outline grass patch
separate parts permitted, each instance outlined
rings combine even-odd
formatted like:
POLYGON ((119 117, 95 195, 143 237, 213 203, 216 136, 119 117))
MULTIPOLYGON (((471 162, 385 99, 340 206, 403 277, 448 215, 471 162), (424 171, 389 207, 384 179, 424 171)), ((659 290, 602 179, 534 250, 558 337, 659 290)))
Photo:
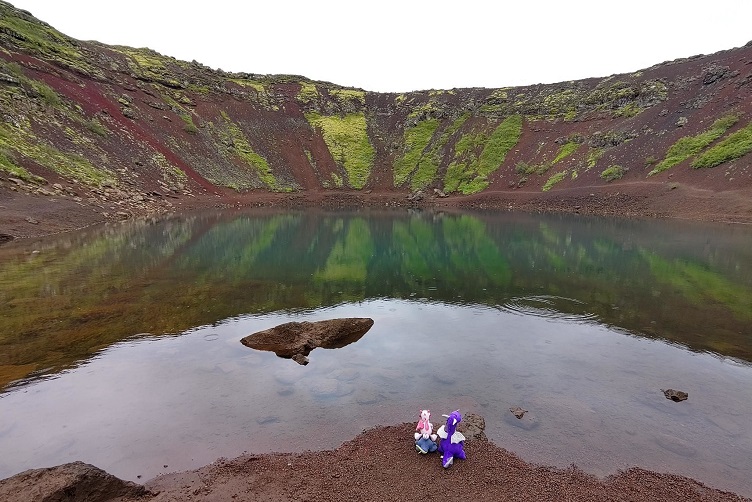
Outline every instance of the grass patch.
POLYGON ((194 123, 190 114, 186 113, 181 113, 180 116, 181 119, 184 123, 184 129, 187 133, 192 134, 198 134, 198 128, 194 123))
POLYGON ((311 102, 316 101, 320 98, 320 94, 315 84, 308 82, 300 82, 301 87, 297 95, 297 100, 303 103, 307 104, 311 102))
POLYGON ((541 190, 545 192, 548 191, 556 184, 565 179, 568 173, 567 171, 563 171, 554 174, 549 178, 543 186, 541 190))
POLYGON ((222 111, 222 116, 226 122, 234 147, 235 153, 248 165, 255 170, 260 180, 272 189, 277 189, 277 181, 272 172, 272 170, 265 158, 254 151, 247 139, 238 125, 231 121, 226 112, 222 111))
POLYGON ((507 154, 517 143, 521 134, 522 126, 522 117, 518 115, 512 115, 501 122, 488 137, 484 133, 466 134, 455 143, 455 158, 448 166, 444 182, 444 192, 451 192, 458 191, 466 195, 479 192, 488 186, 487 178, 492 173, 503 163, 507 154), (479 156, 475 159, 474 152, 482 146, 482 150, 479 156))
POLYGON ((551 167, 551 164, 547 162, 544 162, 540 164, 533 164, 523 161, 521 161, 516 164, 515 168, 517 173, 522 176, 528 176, 533 174, 542 175, 551 167))
POLYGON ((623 177, 627 170, 623 167, 618 165, 612 165, 600 173, 600 177, 608 182, 619 179, 623 177))
POLYGON ((61 151, 50 145, 40 142, 36 136, 24 130, 0 124, 0 149, 5 151, 8 159, 8 152, 14 151, 23 156, 48 169, 61 175, 75 179, 92 186, 115 185, 115 180, 107 170, 97 168, 88 160, 79 154, 61 151))
POLYGON ((594 167, 597 163, 597 162, 604 153, 605 149, 601 148, 593 148, 588 152, 587 163, 587 168, 588 170, 594 167))
POLYGON ((231 78, 229 80, 243 87, 249 87, 253 89, 259 94, 267 92, 266 91, 264 84, 260 82, 253 80, 249 79, 231 78))
POLYGON ((437 129, 439 124, 438 120, 432 119, 420 122, 413 127, 405 129, 404 136, 404 143, 405 147, 404 154, 399 158, 395 160, 393 168, 394 186, 400 186, 405 183, 409 176, 419 168, 420 164, 429 164, 435 173, 439 166, 434 162, 432 156, 424 154, 431 140, 437 129))
POLYGON ((365 105, 365 93, 366 92, 352 89, 329 89, 329 95, 335 100, 341 103, 347 103, 347 102, 355 104, 362 106, 365 105))
POLYGON ((43 82, 38 81, 34 80, 30 80, 31 86, 38 94, 46 105, 55 108, 61 106, 61 98, 53 89, 43 82))
POLYGON ((494 131, 485 146, 480 156, 479 161, 478 171, 481 176, 485 176, 493 172, 503 163, 508 152, 518 143, 522 129, 522 117, 519 115, 513 115, 504 120, 494 131))
POLYGON ((103 72, 87 61, 86 57, 82 54, 69 38, 50 26, 42 23, 29 21, 19 16, 9 4, 0 2, 0 31, 13 38, 13 42, 24 48, 34 55, 42 55, 44 59, 52 60, 86 75, 104 77, 103 72))
POLYGON ((573 142, 568 142, 570 143, 566 143, 560 147, 555 158, 551 163, 551 166, 561 161, 570 156, 578 149, 579 145, 573 142))
POLYGON ((31 173, 24 168, 17 165, 8 153, 4 151, 0 151, 0 171, 3 171, 14 177, 30 183, 43 184, 47 181, 43 178, 31 173))
POLYGON ((321 131, 325 142, 334 160, 345 170, 349 186, 356 189, 361 189, 369 179, 375 157, 375 151, 370 142, 367 132, 367 123, 363 113, 352 113, 343 117, 335 116, 323 116, 316 113, 310 113, 305 115, 310 124, 321 131))
POLYGON ((453 121, 449 126, 444 129, 439 138, 429 145, 428 150, 417 165, 411 179, 410 184, 412 190, 419 190, 424 188, 430 184, 436 177, 437 172, 442 159, 442 151, 446 146, 449 140, 462 126, 470 116, 468 112, 453 121))
POLYGON ((700 155, 691 164, 693 168, 701 168, 714 167, 728 161, 736 159, 741 157, 752 151, 752 121, 747 126, 731 134, 725 139, 700 155))
POLYGON ((717 120, 705 131, 694 136, 689 136, 681 138, 669 148, 664 159, 657 164, 647 175, 650 176, 657 174, 668 169, 697 154, 711 143, 719 138, 731 127, 739 120, 738 115, 731 114, 723 117, 717 120))
POLYGON ((88 130, 100 136, 106 137, 108 133, 107 129, 103 125, 96 117, 95 117, 85 122, 85 124, 88 130))

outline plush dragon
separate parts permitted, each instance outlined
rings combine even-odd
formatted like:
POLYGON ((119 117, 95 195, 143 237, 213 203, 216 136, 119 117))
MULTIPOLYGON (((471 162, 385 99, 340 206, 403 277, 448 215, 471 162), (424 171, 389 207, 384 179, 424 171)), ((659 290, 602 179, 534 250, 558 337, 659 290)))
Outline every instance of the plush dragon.
POLYGON ((442 453, 442 464, 445 469, 451 466, 455 457, 464 460, 466 457, 463 447, 465 439, 464 435, 456 430, 457 424, 463 419, 458 409, 447 415, 441 415, 447 418, 446 426, 442 425, 438 431, 438 435, 441 439, 438 448, 439 452, 442 453))
POLYGON ((438 447, 436 443, 437 435, 432 433, 433 426, 430 422, 430 410, 425 409, 420 411, 420 419, 416 427, 417 432, 414 433, 415 441, 415 446, 417 451, 422 454, 426 454, 435 451, 438 447))

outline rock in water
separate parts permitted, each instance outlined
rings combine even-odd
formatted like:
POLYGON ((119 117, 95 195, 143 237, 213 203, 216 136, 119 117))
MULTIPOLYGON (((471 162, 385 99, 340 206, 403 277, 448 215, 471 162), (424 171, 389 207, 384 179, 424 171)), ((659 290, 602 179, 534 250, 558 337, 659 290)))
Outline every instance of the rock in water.
POLYGON ((674 400, 672 401, 678 402, 686 400, 688 397, 688 393, 672 389, 667 389, 665 390, 661 389, 667 399, 674 400))
POLYGON ((372 327, 374 320, 369 318, 341 318, 314 322, 290 322, 262 331, 256 332, 241 339, 241 343, 246 346, 255 349, 275 352, 279 357, 292 359, 302 365, 306 365, 309 361, 307 357, 313 349, 320 347, 329 349, 340 348, 357 341, 372 327))
POLYGON ((527 410, 520 408, 522 407, 516 406, 518 407, 514 407, 510 408, 510 412, 518 419, 522 419, 525 413, 527 413, 527 410))
POLYGON ((113 500, 128 499, 151 495, 143 486, 120 479, 92 465, 81 462, 74 462, 55 467, 30 470, 25 471, 6 479, 0 481, 0 500, 20 502, 53 501, 73 501, 104 502, 113 500))
POLYGON ((468 441, 473 440, 487 440, 486 436, 484 432, 486 424, 484 418, 481 416, 473 413, 469 413, 464 416, 461 422, 457 425, 457 430, 463 434, 468 441))

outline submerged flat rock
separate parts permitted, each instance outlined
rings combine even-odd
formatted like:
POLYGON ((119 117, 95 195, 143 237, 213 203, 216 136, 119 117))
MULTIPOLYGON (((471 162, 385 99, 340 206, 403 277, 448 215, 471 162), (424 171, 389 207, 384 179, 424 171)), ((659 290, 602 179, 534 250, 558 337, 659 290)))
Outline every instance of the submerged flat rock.
POLYGON ((357 341, 371 328, 374 322, 372 318, 339 318, 335 319, 313 322, 291 322, 282 324, 272 328, 254 333, 241 339, 241 343, 246 346, 257 350, 272 351, 280 357, 292 359, 302 365, 306 365, 309 361, 307 357, 313 349, 320 347, 330 349, 340 348, 357 341))

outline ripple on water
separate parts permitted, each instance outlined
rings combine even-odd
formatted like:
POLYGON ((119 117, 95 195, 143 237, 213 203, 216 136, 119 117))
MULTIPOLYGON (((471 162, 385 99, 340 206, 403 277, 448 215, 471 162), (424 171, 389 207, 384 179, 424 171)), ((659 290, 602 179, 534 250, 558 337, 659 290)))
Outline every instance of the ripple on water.
POLYGON ((551 295, 535 295, 531 296, 515 297, 498 306, 499 310, 517 315, 532 316, 576 322, 589 322, 598 320, 596 314, 590 313, 572 313, 567 310, 573 310, 573 305, 584 305, 584 302, 569 298, 551 295))

